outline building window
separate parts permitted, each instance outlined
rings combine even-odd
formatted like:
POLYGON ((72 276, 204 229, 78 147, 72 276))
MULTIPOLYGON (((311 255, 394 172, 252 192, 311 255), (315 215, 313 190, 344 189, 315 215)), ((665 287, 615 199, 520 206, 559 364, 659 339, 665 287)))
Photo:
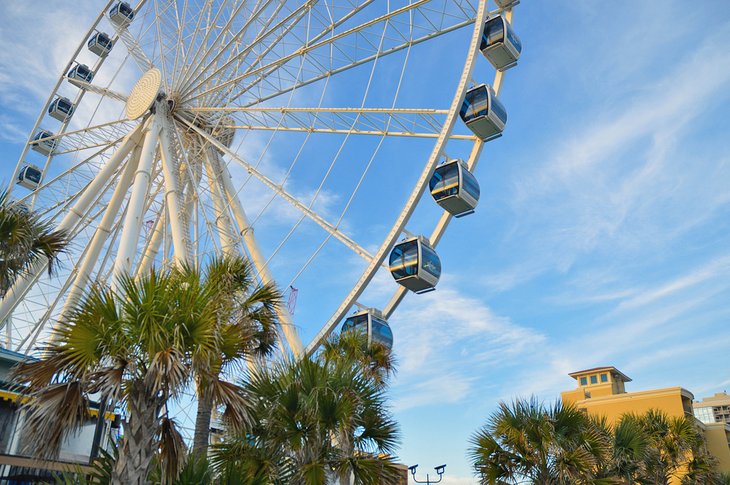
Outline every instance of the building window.
POLYGON ((600 375, 600 378, 601 382, 608 382, 608 378, 607 374, 604 373, 600 375))
POLYGON ((596 375, 592 375, 591 374, 590 379, 591 384, 597 384, 598 382, 597 376, 596 375))
POLYGON ((585 377, 580 377, 580 382, 581 386, 586 386, 587 384, 587 378, 585 377))
POLYGON ((696 418, 702 422, 707 424, 708 423, 712 423, 716 422, 715 416, 711 407, 695 407, 693 411, 696 418))

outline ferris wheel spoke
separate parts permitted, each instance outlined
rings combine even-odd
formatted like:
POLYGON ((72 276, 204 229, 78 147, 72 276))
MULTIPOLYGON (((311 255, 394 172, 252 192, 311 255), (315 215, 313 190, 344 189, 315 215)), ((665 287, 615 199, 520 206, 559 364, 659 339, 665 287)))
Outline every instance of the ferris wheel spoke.
POLYGON ((429 0, 419 0, 312 44, 305 44, 294 51, 200 92, 184 97, 182 101, 190 101, 206 96, 215 91, 236 87, 229 99, 237 99, 245 93, 256 100, 248 103, 254 104, 376 59, 402 50, 411 46, 437 37, 441 35, 474 24, 475 18, 470 3, 465 1, 455 10, 448 9, 451 2, 440 0, 435 7, 429 0), (264 84, 274 81, 276 75, 276 85, 268 88, 264 84), (377 42, 372 39, 385 38, 385 42, 377 42), (299 79, 299 70, 303 70, 303 78, 299 79))
POLYGON ((212 9, 213 0, 205 0, 204 5, 198 9, 197 14, 194 14, 190 21, 186 22, 182 25, 182 30, 188 30, 191 32, 183 36, 188 40, 181 43, 186 47, 186 53, 182 60, 179 78, 181 80, 186 78, 191 65, 191 60, 186 58, 189 55, 197 55, 198 49, 202 48, 198 40, 199 33, 206 30, 203 25, 203 21, 206 17, 206 12, 210 12, 212 9), (194 25, 191 24, 194 19, 194 25), (188 27, 192 25, 192 29, 188 27), (196 54, 192 54, 194 51, 196 54))
MULTIPOLYGON (((372 3, 374 0, 366 0, 360 3, 346 2, 348 7, 341 7, 337 10, 346 10, 340 18, 333 18, 328 3, 323 4, 315 0, 310 0, 291 12, 272 27, 268 27, 283 4, 283 1, 274 13, 264 25, 255 39, 239 52, 233 53, 228 61, 221 66, 210 71, 211 64, 200 70, 199 74, 189 83, 185 92, 192 93, 202 88, 212 80, 227 79, 238 74, 238 66, 248 64, 244 74, 249 72, 258 65, 275 49, 282 49, 284 43, 282 41, 298 27, 303 19, 307 18, 307 24, 303 27, 305 31, 303 35, 306 37, 311 29, 316 29, 311 24, 312 19, 323 18, 321 32, 307 41, 298 38, 297 43, 301 45, 316 42, 372 3), (247 58, 260 46, 264 47, 251 62, 246 63, 247 58), (327 11, 319 13, 318 8, 327 11)), ((285 56, 289 52, 281 52, 278 57, 285 56)), ((232 85, 230 90, 234 89, 232 85)))
POLYGON ((142 47, 140 41, 125 27, 116 27, 117 36, 121 39, 127 50, 127 51, 137 65, 141 72, 146 72, 155 66, 149 58, 142 47))
POLYGON ((361 257, 368 261, 372 261, 372 255, 348 236, 341 231, 337 226, 333 225, 328 222, 308 205, 302 202, 284 190, 282 186, 274 182, 260 171, 254 166, 244 160, 237 154, 221 143, 216 139, 186 120, 180 120, 206 140, 215 148, 228 156, 244 168, 277 195, 287 202, 348 247, 361 257))
MULTIPOLYGON (((200 9, 196 30, 189 46, 188 52, 194 52, 193 57, 187 60, 180 77, 186 76, 194 66, 198 65, 201 54, 207 53, 209 46, 209 40, 212 33, 218 30, 220 31, 219 35, 224 35, 224 29, 219 29, 216 27, 221 16, 224 12, 227 4, 227 0, 223 0, 220 4, 213 17, 213 1, 206 1, 207 8, 200 9), (206 33, 198 43, 198 31, 203 31, 206 33), (204 27, 200 25, 204 18, 206 23, 204 27)), ((240 2, 237 8, 237 13, 241 10, 247 2, 240 2)))
MULTIPOLYGON (((176 83, 175 87, 184 92, 188 84, 193 73, 201 75, 204 70, 213 67, 231 47, 236 45, 247 32, 249 28, 254 22, 258 21, 260 15, 266 10, 273 0, 265 0, 261 6, 262 0, 258 0, 251 10, 250 14, 246 16, 245 24, 232 36, 230 32, 234 22, 238 17, 243 8, 247 6, 247 2, 241 2, 231 13, 225 25, 219 31, 218 35, 211 41, 205 44, 205 38, 203 43, 204 47, 198 49, 194 57, 188 62, 184 73, 182 73, 179 83, 176 83), (231 38, 223 46, 222 43, 227 35, 231 38), (206 61, 212 52, 216 52, 214 56, 206 63, 206 61)), ((276 13, 285 4, 280 1, 276 13)), ((224 8, 222 5, 220 11, 224 8)))
MULTIPOLYGON (((251 52, 263 41, 279 31, 283 26, 284 32, 278 35, 280 37, 299 23, 306 13, 318 0, 309 0, 290 13, 270 28, 269 27, 286 3, 282 1, 264 23, 255 39, 238 52, 232 51, 229 59, 220 66, 214 67, 221 56, 227 51, 227 47, 237 41, 239 36, 245 33, 248 26, 248 21, 224 49, 219 52, 207 65, 200 68, 197 72, 191 71, 194 75, 190 75, 181 88, 181 92, 190 93, 197 91, 214 79, 223 78, 223 73, 232 68, 234 72, 251 52)), ((275 44, 278 38, 270 43, 275 44)))
MULTIPOLYGON (((57 306, 79 274, 78 262, 86 262, 91 256, 87 254, 93 250, 93 244, 85 246, 79 254, 73 267, 65 277, 63 285, 58 287, 49 280, 36 280, 38 284, 46 289, 43 294, 45 312, 39 320, 35 314, 32 318, 32 326, 21 341, 17 345, 17 350, 27 345, 27 350, 31 350, 34 346, 37 339, 56 310, 57 306), (55 298, 47 298, 45 294, 55 294, 55 298)), ((69 233, 69 239, 75 241, 83 237, 84 231, 92 225, 103 214, 103 220, 110 216, 112 223, 116 213, 111 207, 107 207, 107 203, 100 202, 105 192, 115 184, 113 179, 99 194, 94 202, 85 212, 77 224, 69 233)), ((69 294, 64 309, 73 304, 78 296, 69 294), (70 304, 68 299, 72 300, 70 304)), ((112 233, 118 231, 121 226, 121 218, 119 218, 111 229, 112 233)), ((103 221, 100 227, 106 227, 103 221)), ((136 157, 133 153, 132 160, 136 157)), ((98 235, 95 231, 94 236, 98 235)))
POLYGON ((185 26, 181 26, 178 11, 178 4, 177 0, 154 0, 154 17, 155 15, 153 38, 154 36, 153 48, 155 52, 153 59, 159 67, 163 76, 163 85, 170 87, 175 85, 175 81, 178 75, 177 68, 177 60, 180 48, 183 42, 182 37, 184 33, 185 26))
POLYGON ((177 86, 178 76, 178 66, 180 61, 186 58, 185 32, 188 13, 189 2, 188 0, 184 0, 180 11, 178 10, 176 2, 175 15, 176 45, 173 67, 172 71, 174 78, 172 85, 173 90, 177 86))
MULTIPOLYGON (((300 108, 250 107, 246 108, 191 108, 190 111, 203 113, 210 112, 228 114, 231 118, 230 123, 221 122, 218 129, 230 129, 276 131, 292 131, 296 132, 410 137, 425 138, 437 138, 448 111, 435 109, 373 108, 300 108)), ((474 135, 451 134, 451 139, 477 140, 474 135)))
POLYGON ((127 102, 127 96, 109 89, 76 79, 72 79, 67 77, 65 79, 73 84, 79 88, 88 92, 92 92, 108 98, 123 102, 127 102))
POLYGON ((176 5, 176 2, 172 2, 168 1, 164 2, 168 7, 161 7, 161 0, 153 0, 155 17, 155 28, 154 30, 155 42, 159 55, 159 59, 157 65, 161 72, 163 86, 168 86, 168 69, 165 52, 168 47, 165 41, 165 37, 162 32, 162 30, 166 23, 164 13, 172 5, 176 5))
POLYGON ((35 344, 63 298, 66 299, 60 314, 55 321, 60 321, 73 307, 80 297, 89 281, 90 274, 98 258, 104 243, 111 233, 114 238, 120 229, 123 217, 118 217, 118 210, 135 168, 139 156, 134 152, 124 171, 123 179, 115 189, 114 194, 109 206, 97 207, 97 213, 85 219, 82 227, 76 229, 76 237, 83 230, 88 227, 103 213, 102 219, 93 236, 91 241, 78 256, 77 263, 67 275, 62 286, 57 290, 56 295, 52 302, 47 303, 44 315, 36 322, 34 326, 17 345, 16 351, 21 351, 24 347, 29 351, 34 348, 35 344), (114 201, 115 197, 119 201, 118 204, 114 201))
MULTIPOLYGON (((93 179, 95 174, 104 164, 108 157, 106 153, 111 147, 107 146, 93 153, 88 157, 76 163, 66 171, 48 180, 43 180, 41 185, 32 192, 25 196, 17 199, 21 204, 35 197, 42 199, 49 199, 47 206, 37 209, 38 214, 44 219, 61 208, 67 207, 70 202, 78 198, 85 185, 93 179), (61 186, 73 189, 70 191, 62 190, 61 186)), ((49 222, 56 222, 55 218, 51 216, 49 222)))
POLYGON ((69 131, 43 138, 39 140, 34 140, 29 143, 30 148, 38 145, 53 146, 52 156, 76 152, 94 148, 105 147, 112 146, 120 141, 137 123, 126 120, 104 123, 73 131, 69 131))

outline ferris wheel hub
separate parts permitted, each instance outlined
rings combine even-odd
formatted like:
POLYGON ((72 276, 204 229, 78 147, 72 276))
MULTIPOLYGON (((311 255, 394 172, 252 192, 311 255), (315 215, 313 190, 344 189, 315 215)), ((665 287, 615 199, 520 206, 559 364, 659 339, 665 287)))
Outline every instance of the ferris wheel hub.
POLYGON ((132 90, 126 102, 126 114, 129 119, 135 119, 139 118, 149 111, 161 90, 162 82, 161 72, 157 68, 152 68, 145 73, 138 81, 132 90))

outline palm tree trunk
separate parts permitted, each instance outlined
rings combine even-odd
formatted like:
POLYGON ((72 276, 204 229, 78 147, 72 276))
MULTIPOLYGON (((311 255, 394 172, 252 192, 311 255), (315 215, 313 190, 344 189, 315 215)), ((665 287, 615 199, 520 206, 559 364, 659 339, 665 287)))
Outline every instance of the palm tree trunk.
POLYGON ((198 392, 198 404, 196 417, 195 430, 193 442, 193 455, 197 457, 202 457, 206 455, 209 443, 210 425, 213 406, 213 398, 210 392, 198 392))
POLYGON ((155 448, 155 438, 158 422, 157 416, 159 407, 157 399, 151 398, 143 390, 142 384, 135 383, 129 399, 129 418, 125 427, 125 432, 117 461, 112 472, 112 485, 143 485, 148 483, 148 476, 152 465, 155 448))
MULTIPOLYGON (((342 432, 336 441, 335 445, 342 450, 347 457, 351 457, 355 455, 354 446, 352 442, 351 438, 348 433, 342 432)), ((351 476, 352 470, 349 469, 343 472, 339 478, 340 485, 350 485, 351 481, 351 476)))

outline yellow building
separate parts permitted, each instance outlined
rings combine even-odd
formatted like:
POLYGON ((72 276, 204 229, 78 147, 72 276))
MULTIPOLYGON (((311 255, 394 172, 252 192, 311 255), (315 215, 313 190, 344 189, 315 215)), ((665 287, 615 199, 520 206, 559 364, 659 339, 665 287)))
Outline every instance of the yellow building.
MULTIPOLYGON (((613 366, 594 368, 568 374, 577 381, 577 389, 562 392, 561 396, 563 403, 571 403, 593 415, 606 417, 610 424, 616 423, 622 415, 629 413, 643 414, 651 409, 662 411, 669 416, 678 417, 682 416, 693 417, 693 393, 681 387, 674 387, 634 392, 626 392, 624 385, 632 380, 613 366)), ((717 458, 719 471, 730 472, 730 425, 722 422, 714 423, 703 423, 695 418, 697 426, 704 432, 709 452, 717 458)))

